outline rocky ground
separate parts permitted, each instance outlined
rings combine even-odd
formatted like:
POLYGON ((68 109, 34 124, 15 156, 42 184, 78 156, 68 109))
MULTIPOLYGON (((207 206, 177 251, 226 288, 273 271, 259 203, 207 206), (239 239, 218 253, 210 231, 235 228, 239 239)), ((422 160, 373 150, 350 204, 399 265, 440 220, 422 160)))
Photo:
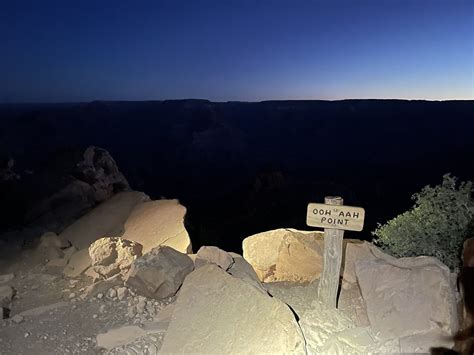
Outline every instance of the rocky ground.
MULTIPOLYGON (((97 345, 97 335, 105 333, 110 329, 126 326, 144 327, 148 323, 153 323, 153 320, 166 305, 172 302, 172 297, 162 302, 137 295, 127 288, 118 286, 112 287, 104 292, 91 292, 92 280, 86 276, 75 278, 66 278, 61 275, 47 274, 38 268, 27 272, 19 272, 7 284, 15 290, 11 310, 11 317, 2 321, 0 329, 0 354, 63 354, 70 353, 101 354, 107 352, 97 345)), ((149 335, 156 339, 156 344, 162 337, 162 332, 158 329, 157 333, 149 335)))

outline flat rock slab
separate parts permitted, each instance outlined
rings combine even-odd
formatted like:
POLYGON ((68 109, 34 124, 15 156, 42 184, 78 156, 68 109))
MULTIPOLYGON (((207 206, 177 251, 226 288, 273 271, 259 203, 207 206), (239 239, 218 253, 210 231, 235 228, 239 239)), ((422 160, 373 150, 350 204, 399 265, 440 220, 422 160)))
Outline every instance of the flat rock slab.
MULTIPOLYGON (((368 317, 373 330, 381 339, 391 339, 427 333, 434 330, 448 337, 456 330, 457 322, 456 299, 449 271, 447 267, 434 258, 428 257, 418 257, 416 258, 403 258, 390 261, 390 258, 356 262, 356 272, 360 287, 362 296, 366 304, 368 317)), ((432 342, 432 346, 438 345, 432 342)))
POLYGON ((140 204, 135 207, 131 213, 125 224, 125 231, 122 238, 139 243, 143 246, 143 254, 145 254, 154 248, 163 245, 169 246, 183 253, 192 253, 191 241, 184 225, 184 217, 186 213, 186 208, 180 204, 178 200, 159 200, 157 201, 151 201, 140 204))
POLYGON ((241 353, 256 354, 271 353, 306 354, 305 341, 295 317, 287 305, 276 299, 264 294, 248 283, 230 275, 216 265, 209 264, 201 267, 188 275, 179 293, 172 319, 162 345, 161 352, 165 354, 188 354, 192 353, 213 354, 232 354, 241 353))
POLYGON ((70 303, 62 301, 63 302, 58 302, 53 304, 42 306, 26 310, 18 314, 24 317, 35 317, 55 309, 61 308, 66 306, 70 306, 70 303))
POLYGON ((141 328, 137 326, 126 326, 118 328, 111 329, 104 333, 98 334, 96 338, 98 347, 103 348, 109 350, 129 343, 140 337, 144 336, 148 333, 141 328))

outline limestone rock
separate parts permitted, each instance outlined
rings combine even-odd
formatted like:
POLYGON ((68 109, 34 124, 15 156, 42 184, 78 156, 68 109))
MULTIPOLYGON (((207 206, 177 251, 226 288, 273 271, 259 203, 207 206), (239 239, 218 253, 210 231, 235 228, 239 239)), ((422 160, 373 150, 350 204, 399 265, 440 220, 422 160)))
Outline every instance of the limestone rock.
POLYGON ((278 281, 292 281, 309 282, 319 277, 322 269, 323 247, 323 232, 313 232, 300 231, 292 229, 277 229, 271 231, 260 233, 246 238, 243 242, 243 256, 252 266, 255 270, 260 280, 265 282, 278 281))
POLYGON ((0 307, 7 307, 10 303, 15 293, 13 288, 10 286, 4 285, 6 286, 0 286, 0 307))
POLYGON ((142 246, 135 242, 116 237, 105 237, 100 239, 99 239, 89 246, 89 255, 92 261, 92 266, 95 272, 96 272, 104 278, 108 278, 116 274, 123 273, 129 269, 132 262, 138 257, 142 256, 142 246))
POLYGON ((60 235, 63 238, 70 241, 75 246, 80 249, 88 248, 91 243, 100 238, 106 236, 114 236, 119 237, 123 234, 124 224, 126 220, 135 206, 150 199, 143 192, 129 191, 119 193, 101 204, 79 219, 67 227, 60 235))
POLYGON ((195 268, 199 267, 207 263, 213 263, 220 267, 224 270, 228 270, 234 262, 234 260, 230 254, 225 251, 214 246, 202 246, 198 251, 196 255, 195 264, 195 268))
POLYGON ((375 336, 369 327, 357 327, 347 315, 337 309, 329 308, 318 301, 313 301, 310 308, 303 314, 299 322, 307 343, 308 354, 343 355, 357 355, 377 353, 378 354, 399 353, 398 343, 394 342, 393 344, 380 342, 375 336))
POLYGON ((161 352, 165 354, 182 354, 191 353, 214 354, 228 354, 247 353, 260 354, 269 353, 306 354, 305 341, 298 324, 291 310, 279 300, 263 294, 247 283, 230 275, 214 264, 207 264, 197 269, 187 277, 179 293, 175 306, 174 312, 162 345, 161 352))
POLYGON ((125 231, 122 238, 140 243, 143 247, 143 254, 147 253, 154 248, 163 245, 168 246, 183 253, 192 253, 191 241, 184 225, 184 217, 186 213, 186 208, 180 204, 178 200, 159 200, 157 201, 151 201, 140 204, 135 207, 131 213, 125 224, 125 231))
POLYGON ((255 271, 252 267, 241 255, 234 253, 230 252, 229 254, 233 257, 234 262, 227 271, 231 275, 244 281, 252 285, 262 292, 266 294, 267 293, 265 289, 262 285, 255 271))
POLYGON ((341 268, 341 273, 345 281, 355 284, 357 281, 355 269, 355 262, 363 260, 376 260, 377 258, 374 253, 374 250, 377 249, 374 245, 370 243, 365 241, 353 240, 344 240, 344 247, 343 260, 341 268))
POLYGON ((83 273, 91 266, 91 260, 89 254, 88 249, 82 249, 73 254, 70 259, 69 262, 63 271, 63 274, 68 277, 76 277, 83 273))
POLYGON ((133 262, 129 273, 126 280, 126 285, 134 289, 137 293, 150 298, 161 299, 174 295, 182 284, 185 278, 194 268, 194 264, 188 256, 168 246, 160 246, 152 250, 148 253, 133 262))
MULTIPOLYGON (((380 251, 376 251, 379 257, 375 260, 361 260, 356 262, 356 273, 362 295, 366 305, 368 317, 373 330, 382 339, 391 339, 430 333, 434 331, 449 337, 457 330, 457 316, 455 291, 451 282, 451 277, 449 269, 435 258, 429 257, 403 258, 397 259, 384 254, 380 251)), ((438 344, 430 337, 431 347, 438 344)), ((424 344, 418 344, 421 348, 424 344)))

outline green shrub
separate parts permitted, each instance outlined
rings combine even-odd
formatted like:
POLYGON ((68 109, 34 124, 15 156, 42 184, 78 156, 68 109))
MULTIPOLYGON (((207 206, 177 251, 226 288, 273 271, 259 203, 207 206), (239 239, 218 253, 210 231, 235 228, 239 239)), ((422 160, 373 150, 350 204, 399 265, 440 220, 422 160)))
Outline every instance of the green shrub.
POLYGON ((462 246, 468 232, 474 213, 472 195, 472 182, 461 182, 458 187, 457 179, 448 174, 443 176, 443 183, 434 187, 426 186, 418 193, 414 194, 412 198, 415 202, 414 206, 408 211, 394 218, 383 225, 379 225, 373 233, 376 237, 374 242, 387 252, 398 257, 427 255, 436 257, 447 265, 453 270, 459 266, 462 246))

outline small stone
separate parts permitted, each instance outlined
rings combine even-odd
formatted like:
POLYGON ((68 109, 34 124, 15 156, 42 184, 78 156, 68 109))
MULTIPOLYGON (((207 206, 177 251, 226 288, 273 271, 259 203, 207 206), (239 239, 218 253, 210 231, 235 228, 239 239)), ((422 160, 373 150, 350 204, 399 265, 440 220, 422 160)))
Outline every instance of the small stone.
POLYGON ((121 287, 117 289, 117 297, 120 301, 127 297, 128 293, 128 289, 125 287, 121 287))
POLYGON ((93 314, 92 318, 93 316, 93 319, 95 319, 99 316, 97 314, 93 314))
POLYGON ((101 305, 99 308, 100 313, 105 313, 106 307, 105 305, 101 305))
POLYGON ((0 306, 3 307, 8 305, 12 299, 15 293, 12 287, 8 286, 0 286, 0 306))
POLYGON ((99 299, 102 299, 104 296, 104 294, 102 293, 98 293, 96 297, 99 299))
POLYGON ((69 298, 72 299, 76 297, 76 295, 74 292, 69 294, 69 298))
POLYGON ((117 297, 117 290, 113 289, 115 288, 110 288, 112 289, 109 289, 107 296, 110 298, 114 298, 117 297))
POLYGON ((10 319, 17 324, 22 323, 24 321, 24 317, 18 314, 14 316, 10 319))
POLYGON ((24 334, 24 338, 26 338, 32 334, 29 332, 25 332, 24 334))

